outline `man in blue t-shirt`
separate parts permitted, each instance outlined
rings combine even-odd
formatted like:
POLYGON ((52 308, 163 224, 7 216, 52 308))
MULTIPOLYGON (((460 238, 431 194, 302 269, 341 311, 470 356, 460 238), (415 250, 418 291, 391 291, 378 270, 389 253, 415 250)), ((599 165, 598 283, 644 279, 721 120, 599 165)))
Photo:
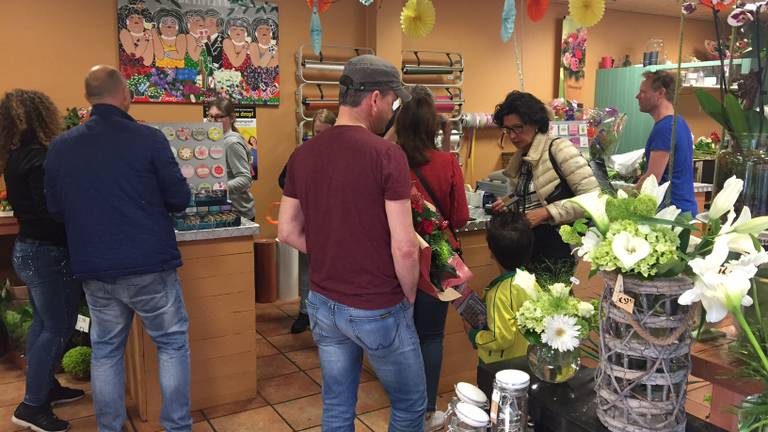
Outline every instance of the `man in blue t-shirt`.
MULTIPOLYGON (((669 172, 668 165, 671 149, 671 142, 674 114, 674 108, 672 102, 675 90, 675 77, 666 71, 655 71, 643 73, 644 80, 641 84, 637 97, 640 111, 647 113, 653 117, 655 123, 645 147, 646 170, 637 183, 638 189, 647 177, 654 175, 662 183, 669 181, 669 172)), ((671 203, 684 212, 690 212, 693 217, 697 214, 697 204, 694 197, 693 180, 693 142, 691 132, 683 117, 677 116, 677 129, 673 167, 669 192, 671 196, 671 203)))

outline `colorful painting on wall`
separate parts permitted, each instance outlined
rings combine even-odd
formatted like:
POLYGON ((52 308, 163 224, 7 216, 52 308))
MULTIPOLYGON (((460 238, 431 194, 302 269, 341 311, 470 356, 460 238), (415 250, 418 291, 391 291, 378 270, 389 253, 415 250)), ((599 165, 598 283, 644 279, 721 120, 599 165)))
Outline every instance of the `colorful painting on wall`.
POLYGON ((559 73, 560 79, 559 97, 563 97, 570 100, 572 99, 583 100, 581 92, 585 75, 585 70, 587 51, 587 28, 579 27, 570 17, 566 17, 562 23, 561 43, 559 47, 560 57, 559 73))
POLYGON ((176 103, 201 103, 224 95, 237 104, 259 105, 277 105, 280 101, 278 51, 278 7, 275 3, 253 0, 117 0, 119 58, 120 70, 127 81, 135 102, 176 103))

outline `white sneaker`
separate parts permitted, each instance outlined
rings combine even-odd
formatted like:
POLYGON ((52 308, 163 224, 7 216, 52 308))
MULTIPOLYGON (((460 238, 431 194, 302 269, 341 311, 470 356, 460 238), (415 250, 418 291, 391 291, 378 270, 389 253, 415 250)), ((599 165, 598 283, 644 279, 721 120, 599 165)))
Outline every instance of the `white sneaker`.
POLYGON ((445 413, 442 411, 437 410, 437 411, 426 413, 425 417, 424 428, 424 432, 433 432, 442 430, 444 428, 446 419, 445 413))

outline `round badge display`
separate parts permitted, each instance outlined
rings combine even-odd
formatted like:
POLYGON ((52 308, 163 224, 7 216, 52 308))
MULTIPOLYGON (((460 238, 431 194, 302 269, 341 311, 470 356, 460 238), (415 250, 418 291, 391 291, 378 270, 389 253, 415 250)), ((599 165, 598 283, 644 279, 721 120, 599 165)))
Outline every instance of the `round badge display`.
POLYGON ((165 136, 169 141, 175 139, 176 135, 175 130, 171 127, 164 127, 163 126, 162 131, 165 136))
POLYGON ((203 193, 210 192, 212 189, 211 184, 207 183, 201 183, 197 186, 198 190, 198 193, 203 193))
POLYGON ((194 153, 196 158, 202 160, 208 158, 209 153, 208 148, 202 145, 198 145, 195 149, 194 153))
POLYGON ((209 153, 210 158, 215 159, 219 159, 224 156, 225 152, 224 148, 217 144, 215 144, 210 148, 209 153))
POLYGON ((217 141, 222 137, 223 133, 221 128, 217 127, 213 126, 215 127, 211 127, 208 131, 208 136, 211 140, 216 141, 217 141))
POLYGON ((191 160, 193 157, 193 152, 192 148, 184 146, 180 147, 179 148, 177 154, 180 160, 191 160))
POLYGON ((195 169, 192 165, 188 164, 184 164, 180 167, 182 175, 186 178, 192 178, 195 174, 195 169))
POLYGON ((195 169, 196 175, 200 178, 208 178, 210 174, 210 170, 208 166, 204 164, 199 164, 195 169))
POLYGON ((218 182, 213 184, 213 190, 225 190, 226 188, 226 183, 222 182, 218 182))
POLYGON ((219 178, 224 176, 226 173, 224 166, 221 164, 216 164, 212 166, 211 170, 211 174, 215 177, 219 178))
POLYGON ((192 132, 192 136, 195 140, 200 141, 202 141, 206 139, 207 131, 203 128, 195 128, 192 132))
POLYGON ((184 127, 180 128, 176 130, 176 138, 182 141, 186 141, 190 139, 192 135, 192 133, 191 129, 184 127))

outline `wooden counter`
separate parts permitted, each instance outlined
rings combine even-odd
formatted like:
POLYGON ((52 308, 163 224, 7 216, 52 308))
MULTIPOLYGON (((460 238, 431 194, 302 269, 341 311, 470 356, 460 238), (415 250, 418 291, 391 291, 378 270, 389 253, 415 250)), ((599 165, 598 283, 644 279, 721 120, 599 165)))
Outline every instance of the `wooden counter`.
MULTIPOLYGON (((259 226, 251 223, 251 230, 231 229, 227 232, 219 231, 177 233, 177 237, 184 265, 178 270, 190 322, 189 331, 191 358, 191 408, 194 410, 257 397, 257 370, 254 287, 253 235, 259 226)), ((134 319, 126 351, 126 381, 129 397, 142 420, 158 422, 162 403, 159 383, 156 348, 150 337, 145 333, 140 319, 134 319)))

